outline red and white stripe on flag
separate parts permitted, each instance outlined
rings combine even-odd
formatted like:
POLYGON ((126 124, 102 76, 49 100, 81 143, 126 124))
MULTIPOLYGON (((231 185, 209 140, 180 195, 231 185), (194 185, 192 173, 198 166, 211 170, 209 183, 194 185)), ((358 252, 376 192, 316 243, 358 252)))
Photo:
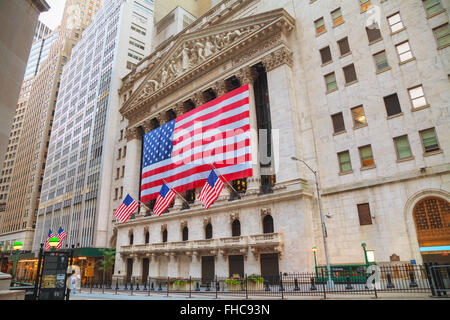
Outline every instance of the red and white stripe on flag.
POLYGON ((144 149, 141 191, 141 202, 148 202, 157 198, 164 179, 176 191, 180 193, 189 190, 203 186, 211 170, 211 164, 220 171, 223 178, 229 181, 253 176, 251 160, 249 105, 249 86, 245 85, 190 111, 162 126, 144 135, 144 149))
POLYGON ((137 209, 139 205, 131 196, 127 195, 124 200, 122 204, 117 208, 114 214, 119 221, 123 223, 126 222, 133 212, 137 209))
POLYGON ((164 212, 169 206, 172 202, 175 197, 176 193, 165 184, 164 183, 159 194, 153 210, 154 214, 161 216, 164 212))
POLYGON ((210 176, 202 189, 200 193, 199 199, 205 207, 206 209, 210 209, 209 208, 219 196, 224 186, 224 184, 220 178, 216 175, 214 171, 212 171, 210 175, 210 176))

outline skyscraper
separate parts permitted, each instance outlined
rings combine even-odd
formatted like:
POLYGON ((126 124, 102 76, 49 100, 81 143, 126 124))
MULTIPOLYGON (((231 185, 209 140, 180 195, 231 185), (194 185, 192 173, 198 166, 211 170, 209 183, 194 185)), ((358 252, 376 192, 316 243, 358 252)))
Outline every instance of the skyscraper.
MULTIPOLYGON (((29 93, 25 112, 21 116, 23 121, 17 148, 14 152, 15 160, 8 179, 9 187, 9 194, 7 199, 5 211, 1 214, 0 227, 0 244, 7 241, 11 242, 20 240, 24 245, 24 250, 31 250, 34 233, 35 222, 39 201, 47 153, 48 143, 51 134, 54 112, 59 91, 62 69, 70 58, 72 48, 81 38, 82 32, 86 27, 89 20, 77 18, 81 12, 88 12, 88 8, 83 9, 84 1, 80 0, 71 0, 66 2, 61 25, 50 37, 54 37, 47 43, 44 39, 40 48, 38 43, 35 56, 32 51, 29 70, 26 76, 36 74, 29 93), (42 54, 48 55, 46 59, 39 58, 42 54)), ((98 0, 95 5, 91 7, 96 11, 100 3, 98 0)))
POLYGON ((67 233, 66 244, 75 246, 100 248, 109 247, 108 239, 111 232, 111 217, 109 207, 111 199, 110 190, 112 179, 111 175, 115 140, 118 133, 116 124, 120 122, 118 110, 119 106, 117 91, 121 84, 121 78, 146 55, 150 53, 150 43, 153 20, 153 1, 143 0, 124 1, 106 0, 92 22, 83 33, 83 39, 74 47, 70 61, 64 67, 49 145, 34 242, 34 250, 44 241, 49 228, 56 228, 61 224, 67 233))

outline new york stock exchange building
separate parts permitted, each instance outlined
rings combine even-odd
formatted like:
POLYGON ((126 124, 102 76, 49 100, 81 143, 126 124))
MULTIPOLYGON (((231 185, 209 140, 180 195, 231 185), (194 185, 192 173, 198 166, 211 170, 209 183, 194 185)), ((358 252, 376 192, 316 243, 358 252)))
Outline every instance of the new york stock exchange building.
MULTIPOLYGON (((313 271, 315 264, 325 265, 324 242, 314 174, 317 170, 325 218, 329 260, 332 265, 365 263, 365 254, 378 264, 421 263, 430 259, 446 262, 450 241, 448 112, 444 112, 449 86, 447 76, 449 66, 438 61, 436 70, 426 70, 428 58, 448 62, 449 51, 437 50, 434 38, 420 39, 416 26, 427 21, 408 23, 416 8, 405 2, 399 5, 387 1, 381 6, 380 41, 373 42, 359 1, 347 1, 339 7, 340 19, 336 20, 337 1, 298 1, 228 0, 219 3, 181 31, 159 42, 150 56, 144 58, 122 81, 120 96, 122 119, 118 125, 114 175, 110 193, 116 196, 109 210, 113 213, 127 193, 142 202, 138 212, 124 224, 114 220, 110 246, 117 248, 114 277, 121 280, 176 277, 209 279, 234 275, 257 274, 267 278, 281 273, 313 271), (213 104, 224 96, 248 85, 248 92, 252 175, 229 182, 211 207, 207 211, 198 198, 202 186, 180 191, 167 211, 159 217, 153 213, 156 197, 146 200, 143 190, 143 173, 144 141, 147 134, 208 103, 213 104), (395 44, 405 40, 406 34, 392 35, 386 17, 399 11, 408 30, 410 47, 415 59, 399 64, 395 44), (391 69, 379 73, 373 55, 384 49, 391 69), (408 89, 422 87, 427 106, 417 107, 408 89), (392 104, 401 109, 401 114, 391 114, 392 104)), ((156 27, 156 34, 172 23, 163 19, 156 27)))

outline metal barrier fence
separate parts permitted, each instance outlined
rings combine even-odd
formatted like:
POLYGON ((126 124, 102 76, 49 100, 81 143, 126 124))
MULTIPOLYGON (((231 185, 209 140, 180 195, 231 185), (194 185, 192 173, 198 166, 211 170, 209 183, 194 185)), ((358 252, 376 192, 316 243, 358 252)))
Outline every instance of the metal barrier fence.
POLYGON ((425 263, 425 268, 430 279, 432 295, 440 297, 448 297, 447 292, 450 292, 450 265, 441 265, 429 263, 429 264, 425 263))
MULTIPOLYGON (((328 274, 322 270, 320 274, 304 272, 300 273, 282 273, 273 276, 247 275, 243 277, 225 277, 199 278, 151 277, 138 281, 135 277, 127 281, 120 279, 104 282, 103 279, 88 278, 81 286, 81 292, 125 293, 131 295, 138 294, 167 296, 174 294, 192 297, 208 296, 223 297, 235 296, 245 298, 252 296, 270 297, 301 296, 316 296, 326 298, 328 294, 345 295, 372 295, 376 296, 380 292, 415 293, 440 293, 444 296, 448 290, 448 279, 442 276, 444 270, 449 271, 449 266, 430 267, 418 265, 398 265, 396 266, 380 266, 376 273, 372 273, 372 284, 367 280, 371 275, 365 267, 359 270, 358 278, 367 281, 351 282, 350 275, 336 274, 332 276, 341 281, 335 281, 333 287, 328 287, 327 282, 328 274), (431 284, 439 282, 439 288, 436 292, 431 284), (447 285, 441 285, 441 282, 447 285)), ((354 273, 352 278, 356 278, 354 273)))

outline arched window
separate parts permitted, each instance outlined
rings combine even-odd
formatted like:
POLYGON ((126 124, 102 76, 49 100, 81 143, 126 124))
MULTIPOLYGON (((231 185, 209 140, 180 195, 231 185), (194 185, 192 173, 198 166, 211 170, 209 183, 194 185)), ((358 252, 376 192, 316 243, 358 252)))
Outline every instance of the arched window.
POLYGON ((212 226, 209 222, 208 224, 205 228, 205 239, 211 239, 213 236, 213 231, 212 226))
POLYGON ((129 236, 129 244, 132 245, 133 245, 134 239, 133 233, 132 232, 129 236))
POLYGON ((232 236, 235 237, 241 236, 241 228, 240 221, 236 219, 236 220, 233 221, 232 226, 232 236))
POLYGON ((168 238, 168 234, 167 229, 164 229, 163 233, 162 234, 162 241, 163 243, 167 242, 168 238))
POLYGON ((145 234, 145 244, 148 244, 149 242, 149 234, 148 230, 145 234))
POLYGON ((266 215, 263 220, 263 233, 265 234, 270 233, 274 233, 274 228, 273 219, 271 215, 266 215))
POLYGON ((425 247, 428 246, 444 246, 450 244, 450 226, 448 223, 450 220, 450 204, 445 199, 434 197, 430 197, 422 200, 416 204, 413 214, 415 222, 419 246, 425 247))
POLYGON ((188 228, 186 227, 184 227, 182 231, 182 241, 188 241, 188 228))

